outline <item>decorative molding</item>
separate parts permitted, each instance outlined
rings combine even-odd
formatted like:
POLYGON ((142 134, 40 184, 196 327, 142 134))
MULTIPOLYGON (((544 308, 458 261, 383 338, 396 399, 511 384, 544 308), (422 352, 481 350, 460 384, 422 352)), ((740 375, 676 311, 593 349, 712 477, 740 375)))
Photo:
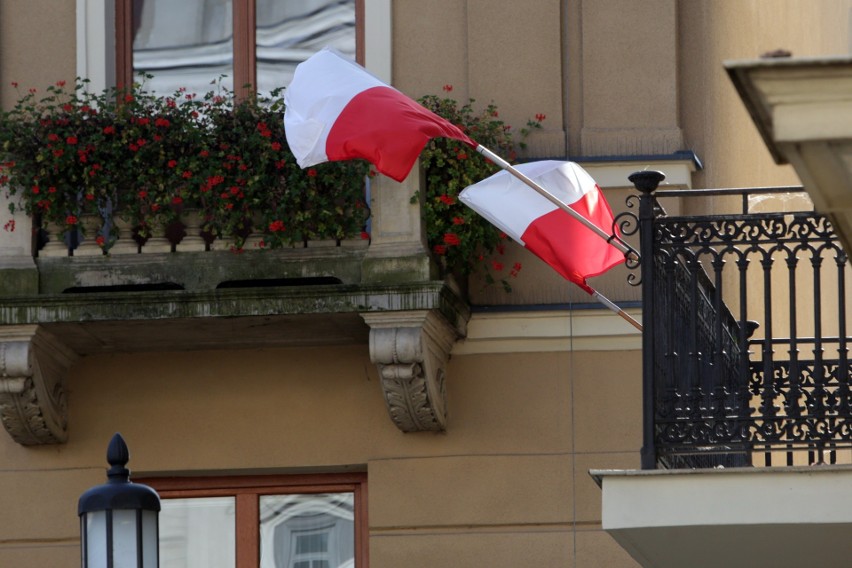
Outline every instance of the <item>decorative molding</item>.
MULTIPOLYGON (((452 355, 468 355, 502 353, 606 351, 641 350, 641 333, 615 314, 604 308, 578 310, 518 311, 473 314, 468 324, 466 337, 454 345, 452 355)), ((625 312, 641 320, 641 309, 629 307, 625 312)))
POLYGON ((10 436, 20 445, 34 445, 64 443, 67 438, 67 426, 68 418, 65 385, 67 371, 77 358, 76 354, 38 325, 7 326, 0 328, 0 419, 10 436))
POLYGON ((441 431, 446 430, 447 410, 445 382, 445 368, 453 345, 464 331, 451 325, 435 310, 408 311, 361 314, 365 321, 371 327, 369 345, 371 361, 377 365, 381 384, 390 417, 402 432, 441 431))

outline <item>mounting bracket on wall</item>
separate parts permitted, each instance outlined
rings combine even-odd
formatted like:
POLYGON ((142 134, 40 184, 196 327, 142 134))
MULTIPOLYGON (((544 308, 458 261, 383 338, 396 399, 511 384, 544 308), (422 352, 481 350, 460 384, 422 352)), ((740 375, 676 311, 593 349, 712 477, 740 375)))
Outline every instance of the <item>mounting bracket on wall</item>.
POLYGON ((405 311, 362 313, 362 317, 370 327, 369 347, 371 361, 377 365, 381 385, 390 417, 402 432, 434 431, 445 431, 447 419, 445 380, 445 369, 451 349, 456 340, 463 336, 463 331, 450 324, 437 310, 405 311))
POLYGON ((51 334, 38 325, 0 326, 0 419, 10 436, 20 445, 34 445, 64 443, 67 438, 68 415, 65 386, 68 369, 77 360, 77 355, 51 334))

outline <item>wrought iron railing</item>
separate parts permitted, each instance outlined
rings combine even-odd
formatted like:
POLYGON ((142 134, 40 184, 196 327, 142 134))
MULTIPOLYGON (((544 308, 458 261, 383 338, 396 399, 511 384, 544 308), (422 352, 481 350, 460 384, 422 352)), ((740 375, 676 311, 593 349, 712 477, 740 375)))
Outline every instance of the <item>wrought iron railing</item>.
POLYGON ((847 256, 826 218, 811 211, 754 211, 754 203, 765 209, 803 191, 799 188, 655 191, 661 177, 657 172, 643 172, 630 177, 640 191, 638 216, 631 211, 618 218, 626 235, 639 232, 642 260, 640 266, 643 297, 643 386, 645 428, 642 457, 643 468, 679 468, 852 463, 852 390, 847 331, 846 279, 850 272, 847 256), (660 204, 664 196, 684 203, 697 197, 739 203, 737 213, 712 215, 668 215, 660 204))

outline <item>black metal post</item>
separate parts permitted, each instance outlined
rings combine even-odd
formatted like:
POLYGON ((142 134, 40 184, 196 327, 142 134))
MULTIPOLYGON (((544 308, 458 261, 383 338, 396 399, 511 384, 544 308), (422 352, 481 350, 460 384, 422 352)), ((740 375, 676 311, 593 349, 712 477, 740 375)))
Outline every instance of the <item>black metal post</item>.
POLYGON ((641 469, 655 469, 656 463, 655 428, 654 424, 655 412, 655 381, 654 370, 655 366, 654 319, 654 248, 653 244, 654 234, 655 198, 652 194, 666 177, 661 171, 642 171, 631 174, 628 178, 641 193, 639 212, 640 242, 642 288, 642 319, 643 327, 642 342, 643 362, 642 366, 643 444, 641 451, 641 469))

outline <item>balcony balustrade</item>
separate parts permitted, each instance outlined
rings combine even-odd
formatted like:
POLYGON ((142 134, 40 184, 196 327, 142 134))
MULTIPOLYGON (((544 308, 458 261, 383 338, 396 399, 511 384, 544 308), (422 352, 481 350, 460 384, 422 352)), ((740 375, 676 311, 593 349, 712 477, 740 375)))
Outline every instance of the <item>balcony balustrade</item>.
POLYGON ((631 177, 641 195, 631 197, 633 209, 618 219, 627 235, 639 233, 642 261, 634 280, 643 287, 643 390, 644 430, 642 461, 643 469, 797 465, 852 462, 852 377, 848 352, 846 285, 850 263, 827 218, 810 210, 788 211, 791 203, 809 204, 800 187, 669 191, 656 189, 663 176, 657 172, 642 172, 631 177), (711 199, 714 211, 733 205, 732 213, 666 215, 664 203, 676 199, 684 211, 700 211, 711 199))
POLYGON ((68 408, 65 394, 67 373, 79 358, 106 353, 351 345, 363 345, 376 368, 391 420, 403 432, 446 429, 445 368, 453 343, 465 335, 470 310, 451 280, 438 278, 425 244, 419 205, 414 198, 422 180, 414 174, 401 184, 382 177, 371 184, 371 227, 370 240, 307 242, 300 246, 270 250, 249 246, 239 255, 184 228, 186 235, 160 241, 152 252, 125 232, 105 256, 97 244, 55 238, 45 244, 31 229, 32 220, 18 213, 13 230, 0 243, 0 421, 14 440, 23 445, 63 443, 67 437, 68 408))

